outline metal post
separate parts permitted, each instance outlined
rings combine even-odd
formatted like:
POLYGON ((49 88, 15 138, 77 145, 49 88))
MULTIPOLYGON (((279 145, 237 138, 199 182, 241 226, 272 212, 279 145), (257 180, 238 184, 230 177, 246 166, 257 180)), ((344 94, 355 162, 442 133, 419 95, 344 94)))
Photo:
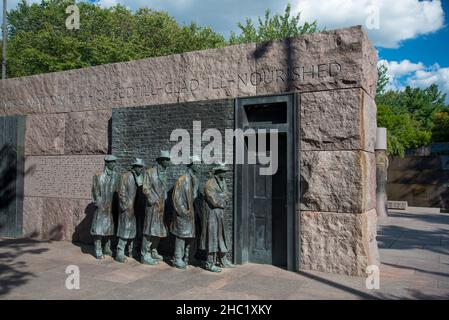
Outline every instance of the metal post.
POLYGON ((2 49, 2 79, 6 79, 6 58, 7 38, 7 33, 8 35, 7 28, 7 0, 3 0, 3 21, 2 32, 3 36, 2 49))

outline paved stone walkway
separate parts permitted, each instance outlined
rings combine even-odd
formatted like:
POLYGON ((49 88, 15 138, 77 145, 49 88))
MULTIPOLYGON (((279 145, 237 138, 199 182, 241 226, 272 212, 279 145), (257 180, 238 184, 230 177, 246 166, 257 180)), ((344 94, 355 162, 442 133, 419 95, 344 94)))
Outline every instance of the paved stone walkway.
POLYGON ((143 265, 135 261, 125 264, 117 263, 110 258, 100 261, 93 258, 91 247, 81 247, 68 242, 50 242, 31 240, 20 240, 6 239, 0 240, 0 299, 377 299, 449 299, 449 214, 420 214, 392 213, 390 217, 380 221, 378 238, 382 263, 380 290, 368 290, 365 286, 365 279, 317 272, 289 272, 273 266, 249 264, 226 270, 219 274, 214 274, 197 267, 191 267, 187 270, 177 270, 164 263, 151 267, 143 265), (72 264, 79 266, 81 274, 80 290, 67 290, 65 286, 66 277, 65 268, 72 264))

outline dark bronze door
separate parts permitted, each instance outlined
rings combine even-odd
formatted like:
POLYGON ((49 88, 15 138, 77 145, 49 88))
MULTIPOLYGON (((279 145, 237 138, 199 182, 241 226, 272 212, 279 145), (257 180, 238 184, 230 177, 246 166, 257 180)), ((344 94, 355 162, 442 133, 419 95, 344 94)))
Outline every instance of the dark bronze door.
POLYGON ((249 260, 252 262, 270 264, 272 263, 272 175, 260 175, 260 169, 264 166, 259 163, 247 165, 248 177, 248 193, 247 206, 249 222, 249 260))
POLYGON ((244 142, 244 163, 235 165, 235 188, 234 245, 235 263, 244 263, 248 262, 270 264, 293 270, 297 270, 296 230, 298 226, 295 215, 295 201, 297 174, 295 150, 295 116, 293 95, 262 97, 238 99, 236 103, 236 127, 243 130, 244 142), (260 160, 258 155, 248 162, 250 153, 263 154, 267 157, 277 155, 277 170, 269 174, 260 170, 264 167, 270 167, 272 163, 260 160), (267 137, 271 129, 277 132, 277 142, 270 146, 272 139, 267 137), (265 148, 259 149, 259 139, 265 139, 265 148))
POLYGON ((8 116, 6 117, 0 117, 0 236, 16 237, 22 235, 22 216, 23 194, 23 163, 24 141, 24 134, 25 126, 24 117, 14 116, 8 116))

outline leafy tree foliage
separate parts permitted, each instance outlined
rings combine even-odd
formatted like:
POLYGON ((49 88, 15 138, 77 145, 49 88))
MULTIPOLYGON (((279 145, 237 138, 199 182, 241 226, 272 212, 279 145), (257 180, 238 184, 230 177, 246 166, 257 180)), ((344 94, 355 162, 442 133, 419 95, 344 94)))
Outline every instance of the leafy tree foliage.
POLYGON ((449 142, 449 111, 442 111, 435 113, 433 117, 433 121, 434 125, 432 129, 432 140, 436 142, 449 142))
POLYGON ((404 156, 406 149, 415 148, 429 144, 431 137, 431 132, 422 128, 420 122, 414 119, 410 113, 395 113, 389 105, 379 104, 377 107, 377 117, 378 127, 383 127, 387 128, 387 145, 389 154, 404 156))
POLYGON ((305 22, 304 24, 300 24, 300 12, 295 16, 291 16, 291 5, 287 4, 283 15, 276 14, 272 16, 270 10, 266 10, 264 18, 260 17, 258 19, 258 27, 256 28, 253 21, 249 18, 247 18, 245 24, 241 23, 237 23, 240 30, 239 36, 232 32, 230 39, 230 43, 232 44, 269 41, 270 40, 287 38, 317 32, 317 22, 315 21, 311 23, 305 22))
POLYGON ((411 148, 417 148, 428 144, 432 141, 442 141, 449 138, 449 133, 444 130, 447 111, 449 107, 445 105, 445 95, 439 90, 437 85, 434 84, 425 89, 407 87, 403 90, 390 90, 376 96, 376 100, 378 108, 378 126, 388 128, 388 150, 390 154, 403 156, 406 149, 411 148))
POLYGON ((77 4, 80 10, 80 30, 68 30, 64 24, 68 16, 64 11, 67 6, 75 3, 75 0, 43 0, 39 3, 30 4, 25 0, 21 0, 16 8, 9 12, 8 77, 14 77, 79 68, 83 67, 171 54, 203 49, 220 47, 227 44, 223 36, 214 32, 209 27, 200 27, 194 23, 187 25, 180 25, 165 12, 160 12, 145 8, 140 9, 134 12, 120 5, 105 9, 91 3, 81 2, 77 4))

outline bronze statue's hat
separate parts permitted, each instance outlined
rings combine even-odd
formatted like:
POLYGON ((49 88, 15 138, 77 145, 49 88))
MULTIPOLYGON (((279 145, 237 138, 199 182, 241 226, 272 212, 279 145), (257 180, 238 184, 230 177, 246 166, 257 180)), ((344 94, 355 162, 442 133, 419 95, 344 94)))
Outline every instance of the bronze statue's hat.
POLYGON ((230 168, 224 163, 219 163, 213 168, 213 172, 226 172, 230 170, 230 168))
POLYGON ((169 151, 162 150, 159 155, 156 159, 156 160, 163 159, 171 159, 171 157, 169 151))
POLYGON ((118 158, 113 155, 106 155, 104 159, 105 162, 112 162, 118 160, 116 159, 118 158))
POLYGON ((144 167, 145 165, 144 161, 140 158, 136 158, 134 162, 133 161, 132 166, 137 166, 144 167))

